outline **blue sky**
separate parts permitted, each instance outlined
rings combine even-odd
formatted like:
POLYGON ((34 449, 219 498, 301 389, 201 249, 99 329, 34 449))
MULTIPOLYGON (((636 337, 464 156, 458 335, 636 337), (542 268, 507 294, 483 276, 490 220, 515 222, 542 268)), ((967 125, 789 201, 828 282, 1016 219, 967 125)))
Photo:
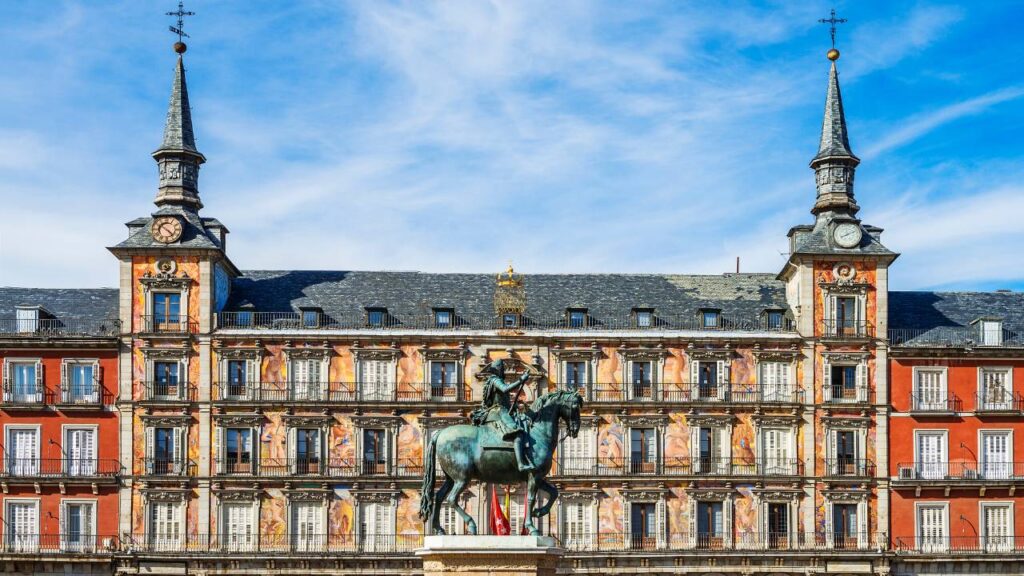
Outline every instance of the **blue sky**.
MULTIPOLYGON (((816 20, 827 15, 831 3, 484 1, 195 1, 189 3, 187 70, 198 145, 208 160, 199 177, 205 215, 218 217, 230 228, 229 255, 241 269, 414 269, 428 271, 498 271, 511 260, 521 272, 728 272, 740 255, 743 271, 779 271, 789 226, 810 221, 815 182, 807 164, 816 151, 828 70, 828 30, 816 20)), ((856 190, 864 221, 886 228, 885 244, 902 253, 890 277, 895 289, 1024 289, 1024 86, 1019 28, 1024 12, 1021 2, 930 3, 839 1, 839 66, 853 149, 862 159, 856 190)), ((152 211, 157 169, 149 155, 159 144, 174 63, 166 13, 174 1, 12 2, 0 22, 0 45, 6 58, 0 76, 0 286, 115 286, 116 260, 104 249, 125 237, 124 222, 152 211)))

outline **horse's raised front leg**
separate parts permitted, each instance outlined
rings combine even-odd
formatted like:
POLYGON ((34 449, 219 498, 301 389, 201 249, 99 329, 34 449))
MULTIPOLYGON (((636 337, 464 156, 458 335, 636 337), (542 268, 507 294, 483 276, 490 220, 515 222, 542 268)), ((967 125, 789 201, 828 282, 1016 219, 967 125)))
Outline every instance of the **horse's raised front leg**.
POLYGON ((530 535, 535 536, 541 536, 540 531, 534 523, 534 517, 533 510, 536 503, 538 484, 538 479, 535 475, 531 474, 528 479, 527 488, 527 499, 526 510, 524 510, 524 527, 528 530, 530 535))
POLYGON ((455 483, 450 476, 445 475, 445 479, 435 496, 434 500, 434 504, 429 521, 429 525, 431 529, 431 533, 436 534, 445 535, 446 533, 440 524, 440 509, 444 500, 455 483))
POLYGON ((467 486, 467 481, 460 479, 454 481, 454 486, 447 498, 448 504, 454 507, 455 511, 459 514, 466 526, 468 534, 473 535, 477 535, 477 529, 475 521, 459 504, 458 499, 467 486))
POLYGON ((533 517, 542 517, 549 514, 559 493, 556 487, 548 482, 543 478, 537 478, 536 481, 539 488, 548 494, 548 498, 544 505, 539 508, 536 508, 533 512, 533 517))

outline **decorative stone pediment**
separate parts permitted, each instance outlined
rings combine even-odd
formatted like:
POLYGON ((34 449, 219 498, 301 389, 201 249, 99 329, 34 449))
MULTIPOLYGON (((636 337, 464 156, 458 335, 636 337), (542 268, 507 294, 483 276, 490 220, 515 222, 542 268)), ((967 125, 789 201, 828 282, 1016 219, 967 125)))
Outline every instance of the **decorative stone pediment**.
POLYGON ((261 497, 262 491, 255 489, 225 489, 213 491, 221 502, 253 502, 261 497))
POLYGON ((832 295, 864 295, 873 288, 871 285, 866 283, 850 282, 836 281, 838 282, 820 282, 818 286, 832 295))
POLYGON ((794 415, 774 415, 752 414, 751 418, 756 426, 761 427, 796 427, 802 420, 801 416, 794 415))
POLYGON ((181 360, 187 358, 190 352, 190 348, 186 347, 141 347, 140 350, 147 360, 181 360))
POLYGON ((171 489, 164 487, 159 488, 146 488, 141 491, 148 502, 164 502, 181 503, 186 501, 190 491, 181 489, 171 489))
POLYGON ((719 361, 717 360, 729 361, 735 356, 735 352, 731 349, 727 348, 708 348, 700 349, 693 347, 688 347, 686 351, 687 356, 690 361, 719 361))
POLYGON ((396 429, 404 423, 404 419, 398 416, 373 415, 375 416, 352 416, 350 417, 354 425, 360 428, 391 428, 396 429))
POLYGON ((735 421, 735 416, 731 414, 704 414, 688 413, 686 416, 687 425, 692 427, 697 426, 725 426, 732 425, 735 421))
POLYGON ((421 416, 417 419, 421 425, 426 428, 437 429, 444 428, 450 426, 462 424, 468 424, 470 421, 468 417, 454 416, 421 416))
POLYGON ((692 500, 701 501, 719 501, 733 498, 735 495, 735 490, 731 487, 705 487, 701 488, 695 487, 686 487, 685 490, 692 500))
POLYGON ((600 358, 602 354, 600 349, 595 344, 590 348, 563 348, 556 346, 551 349, 551 353, 559 362, 576 361, 580 361, 589 362, 594 361, 600 358))
POLYGON ((318 347, 304 347, 300 348, 288 347, 282 349, 289 360, 302 359, 324 359, 329 358, 333 350, 326 343, 322 346, 318 347))
POLYGON ((767 350, 755 349, 751 353, 758 362, 793 362, 802 354, 797 350, 789 350, 771 349, 767 350))
POLYGON ((621 423, 625 426, 633 428, 638 427, 665 427, 670 421, 670 416, 663 414, 620 414, 618 417, 621 423))
POLYGON ((770 489, 756 488, 751 491, 764 502, 776 502, 785 501, 783 502, 797 501, 804 495, 803 491, 799 489, 782 489, 774 488, 770 489))
POLYGON ((294 428, 318 428, 330 426, 337 422, 333 415, 328 414, 306 415, 282 414, 281 417, 287 427, 294 428))
POLYGON ((155 275, 151 275, 148 271, 138 281, 151 290, 185 290, 191 285, 192 279, 184 272, 177 276, 170 273, 159 272, 155 275))
POLYGON ((143 414, 140 417, 145 425, 152 427, 156 426, 179 427, 188 426, 192 421, 191 415, 187 414, 160 414, 156 415, 148 414, 143 414))
POLYGON ((226 360, 254 360, 259 358, 262 353, 262 349, 255 347, 224 347, 216 349, 219 358, 226 360))
POLYGON ((659 361, 670 355, 668 351, 662 347, 645 347, 631 348, 619 347, 616 351, 620 358, 624 361, 659 361))
POLYGON ((859 363, 869 359, 870 355, 867 351, 861 352, 849 351, 835 352, 825 351, 821 353, 825 360, 831 363, 843 363, 841 362, 859 363))
POLYGON ((867 499, 869 495, 867 490, 823 490, 822 494, 824 498, 833 503, 858 503, 867 499))
POLYGON ((462 362, 466 355, 466 350, 464 346, 456 348, 431 348, 423 347, 419 349, 421 356, 426 360, 443 361, 462 362))
POLYGON ((823 424, 829 428, 868 428, 871 423, 871 419, 867 417, 843 416, 823 416, 821 419, 823 424))
POLYGON ((356 362, 363 361, 396 361, 401 355, 401 350, 394 346, 386 348, 364 348, 354 345, 351 349, 352 354, 356 362))
POLYGON ((559 495, 559 499, 572 502, 595 503, 603 493, 601 489, 594 486, 580 487, 565 487, 558 484, 559 495))
POLYGON ((333 491, 326 489, 304 489, 300 490, 283 490, 290 503, 291 502, 326 502, 332 496, 333 491))
POLYGON ((264 414, 213 414, 212 417, 216 424, 222 427, 258 427, 264 423, 265 419, 264 414))
POLYGON ((654 487, 622 488, 620 492, 624 499, 630 502, 653 502, 665 498, 671 491, 663 486, 654 487))
POLYGON ((397 503, 402 492, 396 488, 392 489, 354 489, 350 492, 354 500, 360 503, 397 503))

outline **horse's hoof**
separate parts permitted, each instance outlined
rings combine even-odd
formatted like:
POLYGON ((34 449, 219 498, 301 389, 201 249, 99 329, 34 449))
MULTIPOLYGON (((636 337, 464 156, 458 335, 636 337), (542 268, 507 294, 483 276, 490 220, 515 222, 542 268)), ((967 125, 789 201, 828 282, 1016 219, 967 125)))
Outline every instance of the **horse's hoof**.
POLYGON ((542 536, 542 535, 539 529, 531 529, 530 531, 530 535, 533 536, 542 536))
POLYGON ((472 522, 467 525, 467 530, 469 535, 477 535, 477 528, 475 523, 472 522))

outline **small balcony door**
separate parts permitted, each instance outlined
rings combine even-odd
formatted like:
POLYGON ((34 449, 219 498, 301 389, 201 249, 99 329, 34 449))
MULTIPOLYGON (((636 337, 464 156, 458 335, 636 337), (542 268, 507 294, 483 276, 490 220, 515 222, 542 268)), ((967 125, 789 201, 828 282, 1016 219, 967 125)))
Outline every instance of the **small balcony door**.
POLYGON ((793 400, 792 387, 790 383, 790 364, 783 362, 764 362, 760 364, 761 378, 761 395, 764 402, 789 402, 793 400))
POLYGON ((1010 504, 987 504, 982 504, 982 528, 983 550, 988 551, 1005 552, 1014 550, 1014 543, 1012 526, 1013 518, 1010 504))
POLYGON ((453 401, 457 399, 457 386, 458 382, 457 363, 448 361, 432 361, 430 366, 431 370, 430 391, 430 397, 433 399, 440 399, 453 401))
POLYGON ((363 473, 368 474, 387 474, 388 453, 386 429, 365 429, 363 432, 363 473))
POLYGON ((292 523, 292 532, 291 541, 293 549, 297 551, 310 552, 322 551, 326 549, 326 534, 321 522, 322 512, 322 504, 315 502, 294 502, 291 507, 292 523))
POLYGON ((393 362, 386 360, 361 360, 360 364, 361 380, 361 394, 363 400, 374 401, 389 401, 394 399, 395 389, 392 376, 393 370, 393 362))
POLYGON ((721 431, 715 428, 709 427, 702 427, 697 430, 698 438, 698 448, 694 464, 694 472, 701 474, 721 474, 727 472, 726 468, 726 464, 721 457, 721 431))
POLYGON ((67 551, 86 552, 95 548, 95 536, 93 528, 94 516, 94 503, 73 502, 75 503, 64 503, 61 530, 61 549, 67 551))
POLYGON ((168 362, 158 361, 153 364, 154 375, 153 390, 153 395, 155 399, 169 399, 173 400, 183 398, 180 381, 182 376, 180 373, 181 364, 178 362, 168 362))
POLYGON ((153 328, 157 331, 177 331, 181 329, 181 295, 178 293, 155 293, 153 296, 153 328))
POLYGON ((836 307, 836 324, 837 330, 836 335, 841 336, 849 335, 852 336, 857 336, 857 299, 854 297, 838 297, 835 299, 836 307))
POLYGON ((227 380, 226 399, 240 399, 249 398, 247 366, 248 362, 244 360, 229 360, 227 364, 227 380))
POLYGON ((150 473, 158 475, 176 474, 180 472, 180 459, 181 449, 178 445, 178 430, 174 428, 153 428, 151 434, 152 442, 151 456, 152 460, 150 473))
POLYGON ((232 551, 245 551, 254 549, 256 541, 256 532, 253 520, 253 506, 248 503, 231 502, 222 504, 222 518, 224 529, 222 536, 222 545, 232 551))
POLYGON ((1009 369, 981 369, 981 397, 979 409, 984 410, 1010 410, 1014 407, 1012 390, 1008 384, 1010 373, 1009 369))
POLYGON ((225 450, 224 455, 225 467, 223 472, 229 474, 252 474, 253 457, 252 428, 230 428, 225 431, 225 450))
POLYGON ((843 476, 850 475, 856 475, 860 473, 858 456, 857 435, 854 431, 846 430, 834 431, 836 452, 835 457, 835 474, 843 476))
POLYGON ((767 539, 768 547, 774 549, 783 549, 789 547, 789 504, 785 503, 768 503, 767 507, 768 521, 767 526, 768 530, 767 539))
POLYGON ((34 428, 8 428, 6 451, 8 456, 8 473, 15 476, 31 476, 39 474, 39 449, 38 430, 34 428))
POLYGON ((583 361, 566 361, 564 365, 565 374, 564 385, 567 389, 585 389, 587 382, 587 363, 583 361))
POLYGON ((632 365, 631 375, 632 399, 652 400, 653 392, 652 376, 653 370, 653 363, 649 361, 635 361, 631 363, 632 365))
POLYGON ((913 409, 925 411, 942 411, 947 409, 945 374, 940 370, 918 370, 916 374, 917 378, 913 409))
POLYGON ((92 428, 66 428, 64 446, 67 457, 65 468, 67 474, 71 476, 88 476, 96 474, 96 430, 92 428))
POLYGON ((5 524, 8 550, 15 552, 31 552, 37 550, 39 545, 39 525, 38 502, 8 502, 6 511, 5 524))
POLYGON ((9 366, 13 386, 11 390, 5 390, 6 399, 12 403, 25 404, 41 403, 42 399, 41 379, 37 371, 42 369, 41 365, 34 362, 16 362, 9 366))
POLYGON ((842 503, 844 504, 832 504, 833 546, 836 548, 844 549, 857 548, 859 540, 857 532, 858 528, 858 508, 857 504, 842 503))
POLYGON ((655 428, 632 428, 630 432, 630 458, 631 472, 635 474, 652 473, 656 472, 657 453, 656 432, 655 428))
POLYGON ((183 545, 183 527, 181 517, 182 504, 175 502, 155 502, 150 504, 149 541, 151 549, 158 551, 182 551, 183 545))
POLYGON ((948 550, 949 540, 949 535, 947 519, 947 511, 945 506, 927 505, 919 505, 918 510, 918 550, 925 552, 942 552, 948 550))
POLYGON ((395 548, 395 538, 392 528, 394 513, 390 504, 382 502, 369 502, 361 505, 360 534, 362 549, 368 552, 382 552, 395 548))
POLYGON ((321 359, 298 359, 292 361, 292 377, 293 399, 299 401, 314 401, 322 399, 320 392, 322 388, 321 359))
POLYGON ((763 433, 764 445, 763 449, 764 467, 763 473, 769 475, 783 475, 792 474, 796 471, 790 470, 793 466, 789 452, 791 431, 783 429, 765 429, 763 433))
POLYGON ((946 457, 946 436, 942 433, 922 432, 917 433, 918 476, 923 479, 945 479, 947 466, 946 457))
POLYGON ((1010 432, 981 432, 982 455, 981 468, 982 479, 1005 479, 1010 478, 1012 471, 1012 448, 1010 432))
POLYGON ((700 361, 697 367, 697 387, 699 398, 706 400, 711 399, 716 400, 721 398, 721 394, 718 369, 718 362, 714 361, 700 361))
POLYGON ((721 549, 724 545, 724 507, 722 502, 706 502, 702 501, 697 503, 696 544, 698 548, 707 549, 721 549))
POLYGON ((295 460, 295 473, 304 475, 311 474, 315 475, 322 473, 321 452, 321 430, 313 428, 303 428, 294 430, 295 444, 294 456, 295 460))
POLYGON ((630 548, 638 550, 654 550, 657 545, 657 528, 656 503, 630 503, 630 548))
POLYGON ((72 363, 68 365, 67 381, 63 402, 70 404, 93 404, 98 403, 99 399, 96 369, 96 365, 89 363, 72 363))
POLYGON ((831 400, 839 402, 854 402, 859 400, 857 386, 857 375, 858 367, 855 365, 831 365, 831 400))

